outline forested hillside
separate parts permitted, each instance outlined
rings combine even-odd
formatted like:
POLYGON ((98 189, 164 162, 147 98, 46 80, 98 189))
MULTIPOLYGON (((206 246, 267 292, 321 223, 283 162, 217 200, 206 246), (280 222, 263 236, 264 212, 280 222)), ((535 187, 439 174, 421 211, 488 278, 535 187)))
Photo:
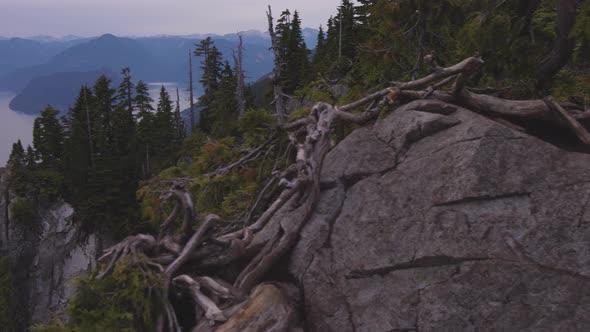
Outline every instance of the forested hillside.
MULTIPOLYGON (((414 109, 440 107, 442 114, 464 107, 531 134, 551 130, 571 140, 545 139, 572 150, 587 152, 590 136, 587 131, 590 108, 590 1, 565 0, 488 1, 461 0, 425 1, 343 0, 318 33, 316 49, 310 50, 303 37, 304 18, 293 7, 273 17, 270 6, 267 14, 275 61, 273 75, 254 86, 245 83, 241 37, 226 55, 211 37, 194 44, 192 58, 202 69, 193 84, 200 84, 204 93, 193 103, 200 111, 182 118, 176 91, 161 90, 155 110, 144 82, 133 80, 133 70, 121 68, 121 83, 116 86, 105 76, 80 88, 76 101, 64 117, 58 117, 59 111, 49 105, 35 121, 33 146, 25 147, 16 141, 8 164, 12 191, 23 198, 14 212, 20 222, 31 222, 30 210, 37 205, 64 199, 75 209, 75 222, 85 233, 107 234, 121 242, 105 252, 98 270, 80 279, 79 287, 68 308, 69 320, 35 327, 40 331, 175 331, 179 330, 210 331, 222 325, 231 332, 239 309, 249 298, 250 292, 266 281, 288 282, 291 278, 280 263, 299 240, 299 233, 317 207, 322 182, 322 161, 331 148, 357 128, 415 99, 414 109)), ((280 321, 290 328, 301 327, 287 314, 273 311, 268 321, 280 321)), ((0 278, 0 304, 9 302, 11 277, 0 278)), ((13 327, 17 312, 0 311, 0 323, 13 327)), ((433 128, 419 128, 417 136, 433 128)))

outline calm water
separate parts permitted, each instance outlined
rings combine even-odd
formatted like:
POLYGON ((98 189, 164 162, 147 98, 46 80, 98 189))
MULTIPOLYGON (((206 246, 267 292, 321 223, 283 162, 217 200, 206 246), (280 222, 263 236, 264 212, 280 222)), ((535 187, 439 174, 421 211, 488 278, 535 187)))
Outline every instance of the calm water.
MULTIPOLYGON (((183 110, 189 107, 189 93, 183 85, 178 84, 174 82, 149 82, 148 85, 150 97, 154 100, 154 108, 156 108, 159 97, 160 90, 162 85, 167 90, 174 105, 176 105, 176 89, 178 86, 179 94, 180 109, 183 110)), ((193 97, 196 99, 196 96, 193 97)))
POLYGON ((0 91, 0 167, 3 167, 6 163, 12 148, 12 144, 20 138, 26 150, 27 145, 32 143, 32 128, 35 117, 14 112, 10 110, 8 106, 14 94, 0 91))

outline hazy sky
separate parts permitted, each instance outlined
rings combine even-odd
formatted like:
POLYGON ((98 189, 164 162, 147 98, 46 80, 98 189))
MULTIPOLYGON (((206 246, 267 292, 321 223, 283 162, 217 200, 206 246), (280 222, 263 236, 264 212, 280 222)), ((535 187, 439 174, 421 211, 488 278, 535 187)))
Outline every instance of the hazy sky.
POLYGON ((265 12, 268 4, 272 5, 275 18, 286 8, 299 10, 304 26, 316 28, 321 24, 325 24, 330 15, 334 14, 341 0, 0 0, 0 35, 23 37, 39 35, 62 36, 70 34, 87 37, 110 33, 121 35, 186 34, 201 33, 228 33, 251 29, 267 30, 265 12))

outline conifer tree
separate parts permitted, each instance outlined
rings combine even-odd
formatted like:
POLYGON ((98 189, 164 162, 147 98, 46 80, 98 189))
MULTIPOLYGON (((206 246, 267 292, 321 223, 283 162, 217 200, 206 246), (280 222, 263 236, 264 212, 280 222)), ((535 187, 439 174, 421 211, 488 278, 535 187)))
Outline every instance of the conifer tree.
POLYGON ((133 95, 134 85, 131 80, 130 69, 127 67, 122 69, 121 74, 123 75, 123 79, 118 88, 116 98, 117 104, 114 110, 113 117, 113 136, 115 143, 116 153, 122 158, 124 158, 124 166, 131 170, 135 164, 136 146, 136 125, 134 117, 134 99, 133 95))
POLYGON ((162 85, 160 92, 158 103, 154 119, 154 155, 157 166, 160 170, 171 164, 174 151, 179 143, 176 126, 176 123, 171 99, 166 89, 162 85))
POLYGON ((7 164, 10 167, 14 167, 18 166, 23 165, 25 152, 20 139, 15 143, 13 143, 10 155, 7 164))
POLYGON ((153 113, 154 109, 152 105, 153 101, 149 94, 149 88, 144 82, 140 80, 137 84, 135 90, 135 94, 134 103, 135 109, 137 112, 137 118, 140 120, 149 113, 153 113))
POLYGON ((41 165, 49 167, 58 167, 57 163, 61 164, 63 153, 64 132, 58 118, 59 111, 48 105, 41 113, 41 115, 35 119, 33 129, 33 144, 37 159, 39 160, 41 165))
POLYGON ((213 136, 219 138, 230 135, 232 130, 236 127, 239 114, 237 106, 237 102, 235 98, 236 82, 235 74, 228 62, 225 62, 221 75, 218 88, 214 95, 215 101, 213 105, 212 132, 213 136))
POLYGON ((139 148, 138 151, 140 155, 139 160, 143 160, 141 163, 144 177, 147 178, 151 175, 151 168, 150 155, 153 154, 154 144, 154 118, 155 118, 153 105, 152 107, 153 100, 149 95, 148 87, 144 82, 140 81, 137 84, 135 92, 136 94, 134 101, 137 112, 138 123, 137 128, 137 136, 139 148))
POLYGON ((308 61, 309 53, 302 34, 301 22, 298 11, 295 11, 292 18, 288 35, 288 39, 286 47, 286 53, 285 57, 286 61, 285 76, 285 90, 289 93, 293 93, 305 83, 308 72, 308 61))
POLYGON ((282 63, 274 64, 282 67, 280 79, 278 78, 284 89, 284 93, 292 94, 300 87, 304 84, 307 76, 309 51, 308 51, 302 34, 301 23, 297 10, 291 16, 291 12, 287 9, 282 12, 277 22, 275 31, 277 38, 277 45, 280 58, 282 63))
POLYGON ((201 65, 202 75, 200 82, 203 85, 204 89, 203 95, 199 98, 199 104, 202 108, 200 112, 199 128, 208 134, 212 128, 212 124, 214 120, 214 116, 212 108, 221 75, 222 65, 222 55, 215 46, 213 41, 209 36, 198 44, 196 46, 194 53, 195 56, 202 57, 201 65))
POLYGON ((37 161, 36 154, 32 146, 28 144, 24 158, 24 163, 25 167, 29 170, 34 170, 37 165, 37 161))
POLYGON ((109 156, 112 151, 113 145, 113 123, 112 119, 113 115, 113 111, 116 99, 116 90, 110 86, 111 80, 102 74, 96 81, 93 88, 95 104, 89 107, 93 108, 96 119, 94 126, 94 131, 93 135, 97 156, 105 157, 109 156))
POLYGON ((13 143, 12 148, 7 164, 7 166, 11 173, 10 180, 10 186, 12 190, 14 190, 17 195, 23 196, 27 194, 28 180, 28 172, 26 166, 26 154, 24 149, 20 140, 15 143, 13 143))

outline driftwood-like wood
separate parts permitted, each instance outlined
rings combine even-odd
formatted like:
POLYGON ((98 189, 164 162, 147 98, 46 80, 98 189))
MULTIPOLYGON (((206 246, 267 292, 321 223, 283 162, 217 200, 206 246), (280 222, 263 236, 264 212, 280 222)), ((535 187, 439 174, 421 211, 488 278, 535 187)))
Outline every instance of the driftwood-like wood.
MULTIPOLYGON (((162 224, 158 238, 142 234, 131 236, 107 251, 100 260, 103 264, 96 278, 103 278, 110 274, 116 262, 127 259, 133 264, 139 264, 144 271, 162 274, 163 284, 159 294, 162 304, 162 313, 157 326, 158 331, 180 331, 180 326, 174 310, 172 290, 184 292, 194 300, 196 325, 190 328, 194 331, 236 331, 245 327, 239 319, 248 320, 247 331, 262 331, 269 322, 251 317, 266 317, 286 330, 296 328, 298 324, 292 320, 292 310, 277 289, 262 283, 279 260, 285 258, 296 244, 301 231, 313 213, 320 195, 321 169, 325 157, 332 147, 331 138, 332 125, 336 122, 363 124, 377 118, 384 107, 402 105, 402 109, 408 109, 449 114, 455 111, 459 106, 492 118, 520 131, 526 129, 510 121, 540 120, 554 125, 555 129, 573 132, 586 147, 590 147, 590 134, 580 121, 589 116, 576 105, 560 103, 551 98, 543 100, 509 100, 470 91, 466 86, 470 78, 484 63, 480 58, 472 57, 446 68, 438 67, 433 55, 425 61, 432 66, 432 74, 409 82, 392 82, 385 88, 347 105, 336 106, 326 103, 317 103, 306 117, 283 125, 297 153, 294 162, 282 172, 273 173, 278 179, 270 181, 280 191, 255 220, 238 230, 219 231, 218 225, 224 222, 216 215, 208 215, 195 230, 196 222, 193 199, 180 180, 163 196, 163 200, 174 200, 176 206, 162 224), (262 313, 255 310, 269 310, 263 301, 281 299, 272 313, 262 313), (182 215, 182 223, 178 229, 179 234, 168 234, 173 225, 182 215), (365 106, 365 111, 358 113, 350 112, 365 106)), ((207 175, 211 177, 221 175, 256 158, 272 143, 268 143, 251 151, 238 161, 207 175)), ((272 31, 272 18, 269 7, 268 16, 272 31)), ((253 206, 264 204, 257 201, 253 206)), ((265 187, 264 192, 271 190, 265 187)))

